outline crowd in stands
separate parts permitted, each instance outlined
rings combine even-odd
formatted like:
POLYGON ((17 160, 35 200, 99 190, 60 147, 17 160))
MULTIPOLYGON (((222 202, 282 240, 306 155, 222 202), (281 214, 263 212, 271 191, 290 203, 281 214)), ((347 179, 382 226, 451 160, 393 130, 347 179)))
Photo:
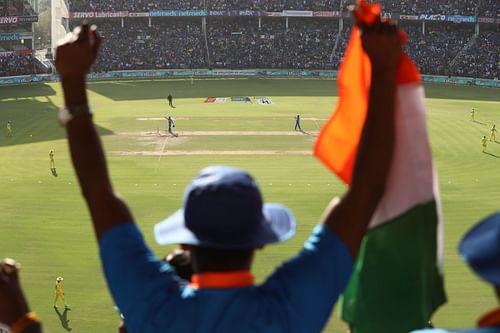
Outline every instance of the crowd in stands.
POLYGON ((195 10, 199 9, 218 10, 254 10, 271 11, 294 10, 315 10, 319 11, 326 10, 338 10, 340 5, 340 0, 288 0, 284 1, 262 0, 253 1, 245 0, 232 0, 228 1, 218 0, 183 0, 179 1, 175 0, 161 0, 157 1, 143 0, 134 1, 118 0, 103 1, 85 0, 69 0, 69 6, 71 11, 119 11, 123 10, 130 11, 168 10, 195 10))
POLYGON ((438 14, 461 15, 474 15, 477 5, 480 0, 455 0, 451 1, 449 0, 445 1, 427 0, 417 0, 409 2, 402 0, 386 0, 381 2, 385 11, 406 14, 438 14))
MULTIPOLYGON (((290 19, 288 30, 283 19, 264 19, 260 28, 256 19, 207 19, 207 44, 205 40, 200 21, 194 20, 175 20, 163 21, 159 20, 149 27, 146 21, 138 21, 122 29, 119 22, 100 24, 106 42, 94 71, 101 72, 112 70, 192 68, 218 68, 231 69, 254 68, 299 69, 337 69, 342 59, 350 33, 350 26, 345 26, 337 44, 338 28, 334 21, 290 19)), ((403 25, 411 40, 406 49, 419 66, 422 73, 434 75, 461 75, 494 79, 499 77, 498 60, 498 33, 480 34, 475 44, 468 48, 465 56, 461 61, 465 64, 450 68, 450 64, 457 54, 465 47, 474 34, 473 25, 440 24, 428 25, 424 35, 421 25, 403 25)))
MULTIPOLYGON (((137 18, 126 20, 124 28, 118 19, 98 22, 104 40, 99 59, 93 68, 93 72, 104 72, 117 70, 220 68, 227 69, 260 68, 289 69, 339 69, 350 34, 350 25, 346 23, 340 36, 338 21, 322 19, 310 19, 290 18, 287 30, 285 20, 281 18, 272 18, 262 19, 260 28, 256 18, 222 19, 208 18, 206 25, 206 42, 200 18, 189 18, 167 20, 156 18, 149 27, 148 19, 137 18)), ((473 25, 445 23, 427 24, 424 35, 421 24, 401 23, 410 40, 406 48, 423 74, 464 76, 491 79, 500 78, 499 53, 500 32, 496 30, 482 32, 475 38, 473 25), (451 67, 451 61, 465 48, 463 54, 451 67)), ((0 75, 30 74, 33 68, 23 65, 29 57, 21 56, 13 62, 3 60, 0 75)))
MULTIPOLYGON (((232 18, 218 19, 208 17, 205 31, 200 18, 185 18, 169 19, 153 18, 151 26, 146 18, 126 19, 123 28, 119 19, 102 20, 97 23, 105 40, 100 57, 93 70, 97 72, 104 72, 112 70, 194 68, 223 68, 230 69, 253 68, 337 69, 342 60, 350 33, 348 22, 340 34, 337 20, 289 18, 288 28, 284 18, 263 18, 260 27, 256 18, 232 18)), ((451 69, 450 64, 457 54, 466 47, 474 34, 473 24, 448 24, 441 22, 435 25, 428 24, 424 35, 421 24, 402 23, 411 39, 407 49, 424 74, 457 75, 490 78, 499 78, 498 32, 481 33, 451 69)), ((126 0, 97 1, 93 0, 67 0, 71 11, 116 11, 120 10, 141 11, 168 9, 212 9, 216 10, 233 9, 244 9, 270 11, 295 10, 339 10, 342 5, 340 0, 285 0, 281 1, 263 0, 206 0, 161 0, 157 1, 145 0, 132 1, 126 0)), ((381 0, 385 11, 404 14, 431 13, 470 15, 481 15, 489 17, 500 17, 500 2, 495 0, 417 0, 410 3, 402 0, 381 0)), ((17 58, 11 62, 3 60, 0 75, 6 75, 32 73, 33 68, 23 65, 29 56, 9 56, 17 58)), ((11 15, 32 12, 32 8, 26 1, 0 0, 0 14, 11 15)), ((17 32, 7 26, 1 29, 5 32, 17 32)), ((342 1, 344 9, 354 1, 342 1)))
POLYGON ((36 60, 33 55, 25 55, 21 54, 11 53, 9 54, 0 54, 0 76, 30 75, 36 73, 41 75, 47 72, 41 68, 36 60))
POLYGON ((469 77, 480 77, 492 79, 495 78, 500 78, 500 58, 499 54, 500 36, 500 32, 486 32, 486 33, 479 35, 475 43, 464 56, 459 58, 459 60, 452 70, 455 75, 469 77))
POLYGON ((500 18, 500 2, 497 0, 481 0, 480 4, 478 8, 478 12, 479 16, 489 17, 496 18, 500 18))
POLYGON ((95 72, 103 72, 113 70, 189 68, 199 68, 206 67, 206 49, 202 37, 202 29, 200 21, 173 20, 158 22, 149 27, 146 20, 135 20, 124 29, 116 22, 111 22, 100 24, 100 28, 104 42, 98 61, 94 68, 95 72))
POLYGON ((22 1, 16 0, 0 0, 0 17, 11 16, 29 16, 36 15, 33 8, 28 1, 24 0, 22 1))
POLYGON ((295 21, 291 20, 287 30, 284 20, 264 20, 260 30, 255 20, 242 24, 241 21, 211 20, 208 24, 208 42, 212 67, 231 68, 323 68, 330 64, 330 57, 335 39, 338 34, 338 26, 331 21, 327 24, 320 20, 295 21))
MULTIPOLYGON (((353 332, 410 332, 417 333, 500 332, 500 306, 478 319, 477 328, 457 331, 434 329, 430 320, 435 310, 446 302, 442 271, 438 269, 439 241, 423 222, 434 221, 432 228, 438 229, 439 202, 398 220, 385 222, 377 216, 384 212, 383 201, 393 205, 399 200, 389 189, 395 185, 397 194, 409 197, 426 192, 435 193, 434 180, 422 182, 418 177, 402 172, 421 167, 420 174, 433 178, 432 158, 426 133, 425 117, 420 108, 423 97, 415 98, 413 94, 419 89, 414 85, 396 86, 394 75, 410 68, 401 65, 402 49, 398 31, 391 22, 378 22, 373 27, 365 27, 360 41, 376 75, 371 75, 369 92, 364 96, 349 94, 340 97, 339 117, 334 117, 331 124, 344 124, 332 130, 327 126, 317 143, 323 145, 323 162, 335 158, 344 159, 341 150, 348 146, 356 126, 342 120, 366 108, 367 115, 360 135, 361 145, 354 144, 355 159, 352 166, 336 168, 348 172, 353 169, 350 186, 341 198, 332 200, 299 253, 281 264, 264 280, 257 285, 251 269, 255 253, 265 246, 289 240, 296 232, 297 223, 291 210, 282 204, 265 204, 256 180, 247 171, 225 166, 210 166, 203 169, 186 188, 183 207, 154 227, 154 238, 158 245, 180 245, 163 260, 156 257, 147 245, 127 203, 115 193, 109 174, 104 149, 92 117, 91 102, 86 89, 86 75, 96 60, 101 42, 98 32, 85 24, 74 38, 68 38, 57 50, 57 70, 61 76, 65 107, 59 110, 59 123, 65 127, 73 167, 84 200, 87 204, 98 243, 102 270, 114 302, 124 321, 118 332, 145 333, 170 332, 323 332, 340 295, 344 294, 344 304, 354 308, 357 317, 341 316, 353 332), (395 244, 393 251, 375 244, 380 236, 368 231, 373 220, 385 224, 399 224, 398 229, 408 232, 385 232, 385 238, 395 244), (419 232, 418 247, 415 241, 402 244, 415 229, 419 232), (411 140, 402 140, 396 133, 402 128, 409 131, 411 140), (380 294, 376 281, 393 281, 380 294), (330 141, 331 135, 347 143, 340 149, 330 141), (355 268, 355 264, 373 269, 377 276, 355 268), (396 304, 401 313, 386 320, 396 304), (396 107, 396 96, 405 101, 396 107), (400 186, 399 181, 404 181, 413 186, 400 186)), ((500 216, 498 212, 486 217, 467 232, 458 245, 459 254, 474 273, 493 288, 500 303, 500 216)), ((20 263, 10 258, 0 259, 0 332, 27 333, 43 333, 42 321, 29 305, 20 282, 20 263)), ((54 307, 65 330, 69 331, 67 312, 70 308, 65 300, 62 286, 63 276, 57 276, 56 280, 54 307), (63 316, 58 309, 58 299, 65 305, 63 316)), ((471 40, 482 47, 494 47, 498 40, 498 32, 490 31, 471 40)), ((363 75, 352 75, 354 84, 344 82, 346 89, 355 89, 363 75)), ((301 35, 305 39, 314 40, 324 38, 321 32, 301 35)), ((408 32, 421 44, 419 32, 408 27, 408 32)), ((480 299, 477 291, 470 288, 469 299, 480 299)), ((491 304, 490 300, 470 305, 479 308, 491 304)), ((11 122, 7 121, 7 137, 12 137, 11 122)), ((72 223, 79 223, 87 216, 77 216, 72 223)), ((493 125, 490 141, 494 141, 496 131, 493 125)), ((222 39, 221 47, 234 47, 222 39)), ((348 61, 361 61, 359 53, 348 61)), ((298 21, 296 26, 299 35, 303 29, 298 21)), ((424 39, 422 44, 435 44, 424 39)))
POLYGON ((448 75, 448 67, 450 63, 471 38, 474 33, 472 25, 449 25, 441 24, 434 26, 427 25, 425 36, 422 32, 422 27, 419 25, 406 25, 404 28, 409 37, 409 43, 407 47, 407 51, 417 64, 423 73, 433 75, 448 75))
MULTIPOLYGON (((97 1, 93 0, 68 0, 71 11, 140 11, 159 10, 195 10, 199 9, 216 10, 256 10, 278 12, 285 10, 341 11, 341 0, 286 0, 282 1, 266 0, 231 0, 227 1, 221 0, 160 0, 156 1, 146 0, 131 1, 120 0, 97 1)), ((427 14, 474 15, 479 14, 490 17, 498 16, 500 12, 500 3, 496 0, 418 0, 409 2, 404 0, 380 0, 385 11, 403 14, 427 14)), ((342 9, 355 2, 352 0, 342 2, 342 9)))

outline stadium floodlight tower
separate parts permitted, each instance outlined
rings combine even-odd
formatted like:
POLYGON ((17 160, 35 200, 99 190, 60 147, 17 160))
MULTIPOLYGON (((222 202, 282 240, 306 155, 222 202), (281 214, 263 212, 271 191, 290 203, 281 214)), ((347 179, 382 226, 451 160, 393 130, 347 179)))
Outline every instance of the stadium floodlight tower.
POLYGON ((51 0, 51 18, 52 16, 51 25, 51 42, 52 54, 54 54, 55 49, 57 46, 57 41, 63 38, 69 31, 69 12, 67 2, 66 0, 51 0))

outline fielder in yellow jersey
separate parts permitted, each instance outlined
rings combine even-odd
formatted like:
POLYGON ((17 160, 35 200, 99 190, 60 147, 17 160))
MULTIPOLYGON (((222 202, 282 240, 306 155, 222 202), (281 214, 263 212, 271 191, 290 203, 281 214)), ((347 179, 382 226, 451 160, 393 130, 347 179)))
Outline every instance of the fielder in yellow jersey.
POLYGON ((69 309, 69 304, 68 306, 65 302, 64 293, 62 288, 62 284, 63 278, 59 276, 59 277, 56 278, 55 290, 55 294, 54 307, 57 308, 57 303, 58 299, 61 299, 66 309, 69 309))
POLYGON ((13 136, 12 123, 11 125, 10 121, 8 121, 6 127, 6 132, 8 137, 12 137, 13 136))
POLYGON ((49 163, 51 172, 54 177, 56 177, 58 176, 55 165, 54 155, 54 151, 52 148, 49 152, 49 163))
POLYGON ((486 152, 487 144, 487 137, 485 136, 483 136, 482 141, 481 139, 483 150, 482 149, 483 153, 486 152))
POLYGON ((491 132, 490 141, 496 142, 496 131, 497 133, 496 125, 492 125, 494 126, 492 127, 491 132))

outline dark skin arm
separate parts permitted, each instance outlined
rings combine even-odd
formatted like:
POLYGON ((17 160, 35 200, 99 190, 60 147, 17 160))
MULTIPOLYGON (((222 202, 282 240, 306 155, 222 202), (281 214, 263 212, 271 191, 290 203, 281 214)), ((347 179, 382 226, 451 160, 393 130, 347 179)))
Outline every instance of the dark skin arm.
MULTIPOLYGON (((10 259, 5 259, 0 262, 0 322, 9 326, 11 326, 28 313, 30 309, 20 284, 19 273, 18 267, 14 260, 10 259)), ((25 332, 35 333, 39 333, 43 332, 41 323, 34 323, 25 329, 25 332)))
MULTIPOLYGON (((90 210, 96 234, 98 239, 108 230, 117 225, 133 221, 132 215, 124 202, 115 194, 108 174, 105 156, 99 136, 92 121, 92 117, 88 114, 79 114, 67 123, 66 127, 72 160, 79 182, 84 197, 90 210)), ((56 53, 56 66, 61 78, 66 107, 71 107, 84 105, 88 103, 86 91, 85 76, 96 59, 101 40, 95 28, 84 25, 80 30, 76 30, 61 41, 56 53)))
POLYGON ((390 22, 378 22, 372 27, 362 27, 362 39, 363 47, 371 60, 372 68, 372 76, 367 117, 363 131, 353 174, 351 186, 342 199, 333 200, 324 213, 323 222, 346 243, 354 259, 357 256, 361 242, 366 232, 369 223, 378 205, 384 194, 386 181, 389 173, 394 151, 395 139, 395 130, 394 125, 395 113, 396 71, 401 55, 401 45, 397 28, 390 22))

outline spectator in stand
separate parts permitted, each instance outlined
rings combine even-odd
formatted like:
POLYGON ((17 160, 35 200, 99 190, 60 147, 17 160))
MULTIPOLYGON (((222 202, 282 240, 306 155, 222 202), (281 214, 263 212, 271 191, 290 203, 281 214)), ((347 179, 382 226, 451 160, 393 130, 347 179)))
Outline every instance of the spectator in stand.
MULTIPOLYGON (((477 274, 485 281, 493 285, 500 304, 500 212, 487 218, 470 230, 464 237, 459 247, 459 251, 463 258, 476 274, 477 274)), ((500 307, 498 307, 484 316, 478 321, 478 328, 459 331, 464 333, 500 333, 500 307)), ((413 333, 441 333, 452 332, 439 329, 432 329, 428 330, 423 330, 413 333)), ((460 333, 454 330, 455 333, 460 333)))
POLYGON ((34 10, 31 5, 27 0, 4 0, 0 2, 0 17, 11 16, 30 16, 35 15, 34 10))
POLYGON ((105 72, 115 70, 173 69, 196 68, 206 68, 206 51, 203 40, 201 21, 188 20, 156 22, 149 28, 147 20, 129 20, 123 29, 118 21, 99 22, 105 42, 99 58, 93 69, 94 72, 105 72))
POLYGON ((436 25, 428 24, 425 35, 422 32, 422 26, 413 24, 403 24, 402 26, 409 37, 409 43, 407 46, 407 50, 410 56, 414 59, 422 73, 434 75, 448 75, 450 72, 450 63, 465 46, 474 34, 473 26, 469 25, 459 25, 442 23, 436 25))
POLYGON ((152 10, 198 10, 202 9, 211 10, 255 10, 269 11, 300 10, 329 11, 338 10, 340 5, 339 0, 289 0, 285 1, 263 0, 252 1, 248 0, 232 0, 228 1, 218 0, 157 0, 153 2, 148 0, 127 1, 123 0, 91 1, 92 0, 68 0, 70 11, 131 11, 146 12, 152 10))
MULTIPOLYGON (((159 0, 152 2, 148 0, 127 1, 122 0, 93 1, 89 0, 69 0, 70 11, 135 11, 164 10, 197 10, 201 9, 214 10, 256 10, 272 12, 280 12, 284 10, 340 11, 340 0, 288 0, 284 1, 266 0, 251 1, 247 0, 208 0, 204 1, 198 0, 159 0)), ((411 2, 400 0, 381 0, 384 10, 388 12, 411 15, 426 14, 438 14, 474 16, 478 10, 480 14, 490 17, 495 17, 500 10, 498 1, 494 0, 416 0, 411 2)), ((342 2, 344 7, 355 2, 354 0, 342 2)))
POLYGON ((0 77, 3 76, 30 75, 36 73, 41 74, 46 72, 36 65, 36 62, 33 55, 29 55, 17 54, 14 52, 9 52, 6 54, 0 54, 0 77))
POLYGON ((428 14, 462 15, 467 16, 474 16, 479 0, 415 0, 410 2, 401 0, 382 0, 381 3, 385 12, 397 13, 409 15, 428 14))
POLYGON ((500 45, 500 31, 486 31, 480 33, 475 39, 473 44, 469 47, 464 55, 458 59, 458 61, 454 67, 452 74, 456 76, 460 76, 477 78, 500 79, 500 53, 498 45, 500 45))
POLYGON ((481 17, 500 18, 500 2, 497 0, 481 0, 479 6, 478 14, 481 17))
POLYGON ((362 36, 363 45, 371 60, 375 75, 372 79, 367 121, 362 137, 351 186, 343 198, 333 201, 323 216, 323 224, 315 228, 311 237, 300 254, 280 267, 261 286, 254 286, 250 269, 255 249, 290 238, 294 232, 294 220, 290 211, 282 205, 263 205, 260 192, 253 178, 243 171, 227 167, 210 167, 203 170, 193 181, 186 192, 184 208, 157 226, 157 240, 163 243, 181 243, 191 246, 192 267, 195 273, 190 286, 180 282, 170 266, 155 258, 146 245, 127 206, 114 192, 108 175, 102 146, 92 120, 85 89, 85 77, 97 56, 101 40, 95 30, 86 26, 67 37, 57 50, 56 65, 61 77, 66 106, 60 110, 60 120, 66 127, 73 162, 83 194, 90 210, 99 244, 105 274, 113 296, 125 317, 125 323, 130 332, 320 332, 327 321, 337 298, 347 284, 357 252, 373 213, 383 195, 394 148, 395 75, 401 52, 397 29, 389 23, 379 23, 362 36))

